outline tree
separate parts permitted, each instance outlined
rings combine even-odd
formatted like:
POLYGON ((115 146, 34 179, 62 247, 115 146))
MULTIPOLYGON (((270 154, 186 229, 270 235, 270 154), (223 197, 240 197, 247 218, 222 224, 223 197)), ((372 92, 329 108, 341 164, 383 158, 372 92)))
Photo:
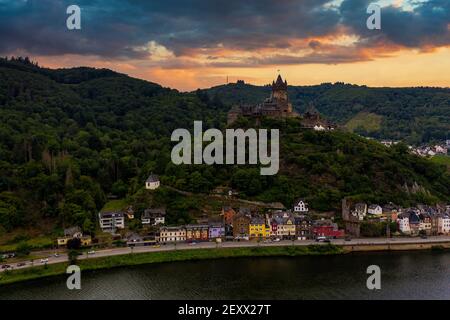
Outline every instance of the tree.
POLYGON ((72 238, 67 241, 67 249, 70 250, 77 250, 81 248, 81 240, 78 238, 72 238))
POLYGON ((27 256, 29 255, 31 250, 31 246, 29 245, 25 242, 20 242, 22 243, 19 243, 16 249, 16 253, 20 256, 27 256))

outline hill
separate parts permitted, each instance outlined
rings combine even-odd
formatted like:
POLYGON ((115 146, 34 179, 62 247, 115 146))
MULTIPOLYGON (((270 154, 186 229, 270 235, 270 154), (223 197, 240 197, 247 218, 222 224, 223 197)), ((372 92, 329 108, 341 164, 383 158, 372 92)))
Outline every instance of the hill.
MULTIPOLYGON (((429 88, 425 87, 409 88, 372 88, 341 83, 330 84, 330 83, 313 86, 289 86, 289 96, 296 111, 303 113, 312 105, 327 118, 343 126, 347 124, 350 131, 374 138, 385 139, 402 140, 410 144, 419 144, 437 140, 441 141, 450 138, 450 88, 429 88), (371 115, 371 117, 362 117, 366 115, 371 115)), ((219 86, 204 90, 209 96, 221 100, 228 106, 238 103, 258 103, 264 100, 270 93, 270 86, 256 86, 240 83, 219 86)))
MULTIPOLYGON (((301 130, 296 118, 285 122, 263 119, 262 127, 281 128, 281 169, 277 176, 259 176, 259 166, 176 166, 169 161, 172 147, 170 136, 175 128, 192 129, 194 120, 202 120, 205 128, 225 129, 227 104, 216 96, 211 97, 203 91, 183 93, 107 70, 87 68, 61 69, 53 70, 41 68, 28 60, 1 60, 0 67, 0 216, 0 234, 25 226, 51 225, 55 228, 77 224, 90 233, 95 230, 97 213, 104 205, 108 196, 125 199, 136 206, 138 217, 146 205, 164 205, 169 209, 167 218, 170 223, 190 222, 193 214, 203 209, 197 198, 177 195, 165 187, 150 195, 143 188, 143 183, 150 172, 160 175, 163 184, 195 193, 207 193, 217 186, 227 186, 238 190, 242 198, 274 202, 280 201, 289 206, 296 197, 305 197, 315 210, 338 210, 341 197, 349 195, 369 201, 391 201, 401 204, 420 202, 431 203, 450 200, 450 177, 444 166, 413 156, 401 145, 388 149, 377 143, 346 132, 317 132, 301 130)), ((244 120, 235 124, 243 127, 255 125, 244 120)))

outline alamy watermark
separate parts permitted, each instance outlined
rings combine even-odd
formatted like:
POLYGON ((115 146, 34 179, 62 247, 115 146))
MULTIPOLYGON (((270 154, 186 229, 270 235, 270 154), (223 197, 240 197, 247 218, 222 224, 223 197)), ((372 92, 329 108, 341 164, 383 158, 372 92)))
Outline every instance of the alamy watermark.
POLYGON ((381 288, 381 270, 379 266, 377 265, 371 265, 367 267, 366 273, 370 275, 366 281, 366 285, 369 290, 380 290, 381 288))
POLYGON ((380 5, 373 3, 371 3, 368 7, 366 12, 367 14, 371 14, 368 18, 366 22, 366 25, 369 30, 380 30, 381 28, 381 9, 380 5))
POLYGON ((210 165, 215 164, 245 164, 248 157, 248 164, 260 164, 265 167, 260 168, 260 175, 275 175, 279 169, 279 129, 270 129, 270 156, 268 152, 268 129, 256 129, 225 129, 225 150, 223 133, 217 129, 209 129, 203 132, 203 128, 202 121, 194 121, 194 136, 192 141, 190 132, 186 129, 178 129, 174 130, 170 140, 180 142, 172 149, 171 156, 172 162, 177 165, 184 164, 206 164, 210 165), (210 143, 203 148, 203 142, 210 142, 210 143), (193 151, 193 160, 192 157, 192 149, 193 151))
POLYGON ((68 30, 81 30, 81 10, 79 6, 77 5, 71 5, 67 7, 66 12, 69 16, 66 21, 66 25, 68 30))
POLYGON ((67 278, 66 285, 69 290, 80 290, 81 288, 81 270, 79 266, 75 265, 69 265, 66 270, 66 273, 71 275, 67 278))

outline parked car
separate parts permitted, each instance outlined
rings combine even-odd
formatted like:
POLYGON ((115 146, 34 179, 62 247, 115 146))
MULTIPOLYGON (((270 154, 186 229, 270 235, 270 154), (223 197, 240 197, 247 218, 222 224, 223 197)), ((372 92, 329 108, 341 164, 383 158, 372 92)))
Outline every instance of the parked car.
POLYGON ((21 267, 26 265, 26 263, 22 262, 18 263, 17 262, 17 267, 21 267))
POLYGON ((276 238, 272 240, 274 241, 272 242, 278 242, 282 240, 280 238, 276 238))
POLYGON ((350 241, 353 239, 349 236, 346 236, 345 239, 345 241, 350 241))
POLYGON ((328 238, 324 236, 319 236, 316 238, 316 242, 330 242, 328 238))
POLYGON ((96 253, 93 249, 92 251, 89 251, 86 253, 92 255, 96 253))
POLYGON ((3 266, 0 268, 5 269, 11 268, 11 266, 6 264, 5 265, 1 265, 3 266))
POLYGON ((39 261, 42 263, 48 263, 49 259, 48 258, 44 258, 39 261))

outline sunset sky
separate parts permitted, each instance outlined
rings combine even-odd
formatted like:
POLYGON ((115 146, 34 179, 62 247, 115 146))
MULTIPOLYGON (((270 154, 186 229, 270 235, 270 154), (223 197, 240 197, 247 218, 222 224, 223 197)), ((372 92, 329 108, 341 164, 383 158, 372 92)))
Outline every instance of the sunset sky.
POLYGON ((252 84, 267 84, 275 78, 278 70, 292 85, 306 85, 337 81, 374 86, 450 86, 450 0, 384 0, 380 1, 360 0, 240 0, 163 0, 74 0, 68 1, 46 0, 0 0, 0 55, 27 55, 47 67, 61 67, 84 66, 104 67, 181 90, 192 90, 226 83, 227 75, 231 83, 241 78, 252 84), (366 28, 367 6, 373 2, 382 5, 381 30, 370 30, 366 28), (66 7, 74 3, 81 7, 81 30, 67 30, 66 25, 66 7))

